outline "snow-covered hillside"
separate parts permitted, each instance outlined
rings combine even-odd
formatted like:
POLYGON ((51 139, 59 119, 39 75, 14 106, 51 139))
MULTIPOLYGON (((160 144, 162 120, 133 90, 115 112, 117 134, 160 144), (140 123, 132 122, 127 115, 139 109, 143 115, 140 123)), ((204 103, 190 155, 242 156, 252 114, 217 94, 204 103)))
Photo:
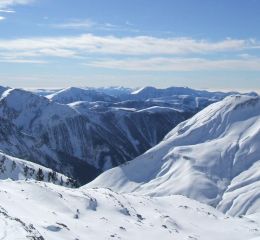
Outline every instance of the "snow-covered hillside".
POLYGON ((129 194, 118 194, 108 189, 70 189, 48 183, 17 181, 6 180, 0 182, 0 239, 11 240, 25 239, 44 240, 65 240, 88 239, 102 240, 107 239, 133 239, 137 240, 148 239, 205 240, 228 240, 232 239, 241 240, 259 240, 260 232, 259 222, 254 220, 259 216, 255 215, 239 218, 233 218, 223 214, 213 208, 182 196, 154 197, 136 196, 129 194))
POLYGON ((120 192, 133 192, 153 196, 168 196, 172 194, 181 194, 208 204, 214 206, 222 211, 235 215, 248 214, 260 211, 260 150, 259 146, 260 138, 260 97, 242 96, 238 95, 225 98, 223 101, 211 105, 200 112, 190 119, 180 124, 167 135, 162 142, 131 162, 116 168, 110 170, 101 175, 95 180, 86 186, 91 187, 108 187, 120 192))
POLYGON ((77 182, 61 174, 54 171, 53 170, 31 162, 16 158, 7 155, 1 152, 0 153, 0 180, 8 179, 17 180, 22 180, 33 179, 38 181, 51 182, 60 185, 70 187, 76 187, 78 186, 77 182))

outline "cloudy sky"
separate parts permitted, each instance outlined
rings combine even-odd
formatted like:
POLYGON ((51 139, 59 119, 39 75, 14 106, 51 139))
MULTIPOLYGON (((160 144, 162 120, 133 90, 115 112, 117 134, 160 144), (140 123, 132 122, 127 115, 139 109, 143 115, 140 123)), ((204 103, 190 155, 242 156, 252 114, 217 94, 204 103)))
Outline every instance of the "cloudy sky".
POLYGON ((118 85, 135 87, 149 85, 160 87, 175 86, 187 86, 195 88, 227 90, 260 90, 260 1, 256 0, 153 0, 76 0, 0 0, 0 84, 15 87, 28 87, 35 88, 46 87, 51 88, 72 86, 105 86, 118 85))

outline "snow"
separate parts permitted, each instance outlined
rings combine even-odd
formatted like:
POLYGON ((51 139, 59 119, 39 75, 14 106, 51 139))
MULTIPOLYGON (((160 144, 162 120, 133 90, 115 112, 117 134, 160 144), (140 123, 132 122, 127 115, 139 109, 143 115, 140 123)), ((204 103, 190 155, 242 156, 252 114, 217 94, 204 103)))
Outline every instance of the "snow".
POLYGON ((190 119, 180 124, 169 133, 162 142, 130 162, 110 170, 102 174, 85 187, 107 187, 122 193, 132 192, 144 195, 155 196, 168 196, 172 194, 180 194, 210 205, 235 216, 260 212, 260 204, 259 197, 260 189, 258 168, 260 160, 260 150, 259 146, 260 136, 260 97, 242 96, 226 97, 223 101, 211 105, 200 112, 190 119))
POLYGON ((223 214, 213 208, 182 196, 152 197, 138 196, 130 194, 119 194, 107 189, 70 189, 48 183, 43 183, 31 181, 15 181, 6 180, 0 182, 0 238, 12 240, 21 239, 93 239, 97 240, 110 239, 174 239, 178 240, 189 239, 206 240, 210 239, 215 240, 230 240, 231 235, 232 239, 241 240, 251 240, 259 237, 259 222, 254 220, 254 215, 242 218, 234 218, 223 214))

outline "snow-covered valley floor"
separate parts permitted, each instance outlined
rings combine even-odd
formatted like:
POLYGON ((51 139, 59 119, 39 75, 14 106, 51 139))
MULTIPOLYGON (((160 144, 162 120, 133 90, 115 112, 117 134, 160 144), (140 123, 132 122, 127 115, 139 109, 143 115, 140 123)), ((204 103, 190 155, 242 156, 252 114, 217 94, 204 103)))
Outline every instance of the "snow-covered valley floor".
POLYGON ((11 240, 26 239, 41 240, 45 239, 52 240, 61 240, 66 239, 74 240, 127 239, 145 239, 208 240, 252 240, 260 239, 260 216, 256 214, 235 218, 224 214, 209 206, 187 198, 183 196, 152 197, 130 194, 118 194, 108 189, 88 189, 84 188, 72 189, 59 186, 49 183, 30 181, 21 181, 1 180, 0 185, 0 239, 11 240))

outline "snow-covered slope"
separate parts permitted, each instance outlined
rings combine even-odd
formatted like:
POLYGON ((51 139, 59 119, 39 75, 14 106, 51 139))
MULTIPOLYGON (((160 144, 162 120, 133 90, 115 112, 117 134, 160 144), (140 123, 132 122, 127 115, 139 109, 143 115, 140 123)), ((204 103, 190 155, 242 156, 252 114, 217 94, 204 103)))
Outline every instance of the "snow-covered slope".
POLYGON ((102 240, 107 239, 133 239, 137 240, 146 239, 154 240, 158 239, 195 240, 228 240, 232 239, 241 240, 256 240, 260 235, 259 222, 254 221, 259 216, 255 215, 242 218, 233 218, 225 215, 213 208, 182 196, 152 197, 136 196, 129 194, 118 194, 108 189, 70 189, 48 183, 30 182, 19 181, 15 182, 9 180, 0 182, 0 239, 13 240, 24 239, 45 240, 65 240, 88 239, 102 240))
POLYGON ((157 145, 147 152, 129 163, 110 170, 101 175, 95 180, 88 185, 88 187, 109 187, 120 192, 132 192, 154 196, 162 196, 174 194, 181 194, 208 204, 211 204, 224 212, 228 212, 233 215, 247 214, 260 211, 260 173, 259 169, 260 159, 260 150, 259 146, 260 138, 260 97, 241 96, 226 97, 223 101, 211 105, 200 112, 190 119, 180 124, 169 133, 160 144, 157 145))
POLYGON ((19 180, 32 179, 40 181, 51 182, 55 184, 61 185, 69 187, 76 187, 78 186, 77 182, 65 176, 50 169, 34 163, 20 159, 9 156, 8 155, 1 152, 0 153, 0 178, 1 180, 6 179, 19 180))

